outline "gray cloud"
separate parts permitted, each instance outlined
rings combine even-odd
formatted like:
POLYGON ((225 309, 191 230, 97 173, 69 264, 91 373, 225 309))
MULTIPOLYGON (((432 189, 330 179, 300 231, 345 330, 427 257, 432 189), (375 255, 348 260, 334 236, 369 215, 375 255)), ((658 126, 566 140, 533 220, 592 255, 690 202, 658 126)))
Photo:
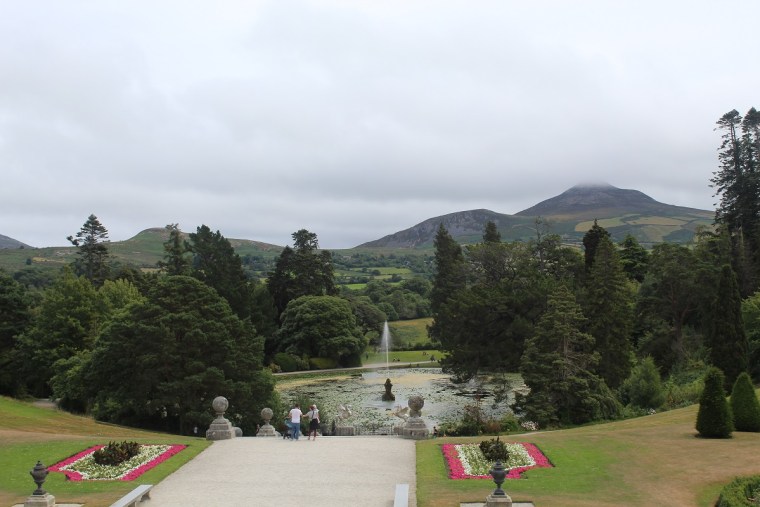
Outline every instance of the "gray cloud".
POLYGON ((143 229, 178 222, 187 232, 204 223, 228 236, 289 244, 291 232, 304 227, 318 233, 322 247, 345 248, 401 230, 433 216, 477 207, 513 214, 583 181, 599 181, 643 191, 659 201, 709 210, 715 201, 708 182, 717 165, 715 119, 733 107, 743 111, 756 104, 760 76, 753 58, 760 41, 755 25, 760 9, 754 2, 605 2, 597 0, 574 2, 337 1, 181 2, 0 2, 0 233, 36 246, 60 245, 94 212, 109 230, 112 240, 127 239, 143 229))

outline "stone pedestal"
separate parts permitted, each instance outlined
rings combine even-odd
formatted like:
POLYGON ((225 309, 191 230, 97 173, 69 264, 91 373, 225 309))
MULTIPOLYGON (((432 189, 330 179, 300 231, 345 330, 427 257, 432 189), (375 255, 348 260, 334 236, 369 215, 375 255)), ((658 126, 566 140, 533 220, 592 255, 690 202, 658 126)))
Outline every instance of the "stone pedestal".
POLYGON ((235 438, 236 434, 235 430, 229 420, 224 417, 224 413, 229 405, 226 398, 219 396, 213 400, 212 407, 217 414, 216 418, 211 424, 206 433, 207 440, 223 440, 235 438))
POLYGON ((335 429, 335 436, 354 436, 355 434, 355 428, 352 426, 336 426, 335 429))
POLYGON ((258 431, 256 435, 258 437, 275 437, 280 436, 273 426, 270 424, 266 424, 261 426, 258 431))
POLYGON ((486 502, 485 507, 512 507, 513 504, 511 499, 508 495, 498 496, 491 494, 486 498, 486 502))
POLYGON ((49 494, 48 492, 43 495, 32 495, 28 497, 24 504, 24 507, 55 507, 56 504, 54 496, 49 494))
POLYGON ((408 400, 408 406, 410 410, 410 415, 400 430, 399 433, 402 437, 414 439, 426 439, 429 435, 429 431, 421 417, 421 410, 424 405, 424 399, 420 396, 416 395, 410 397, 408 400))

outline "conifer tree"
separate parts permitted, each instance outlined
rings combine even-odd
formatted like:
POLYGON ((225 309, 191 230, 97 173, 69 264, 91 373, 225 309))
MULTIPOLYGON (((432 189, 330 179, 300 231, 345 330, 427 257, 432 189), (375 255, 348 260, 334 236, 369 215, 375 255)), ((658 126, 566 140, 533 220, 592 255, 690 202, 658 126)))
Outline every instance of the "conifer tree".
POLYGON ((594 219, 594 224, 584 236, 582 241, 584 248, 584 256, 586 271, 589 271, 594 261, 597 247, 602 238, 609 238, 610 236, 608 231, 602 227, 598 225, 597 219, 594 219))
POLYGON ((648 251, 643 247, 639 243, 632 235, 628 234, 624 240, 620 244, 620 258, 624 271, 629 279, 639 282, 643 282, 648 267, 649 255, 648 251))
POLYGON ((587 331, 595 338, 595 349, 601 357, 596 371, 605 381, 610 388, 617 388, 630 375, 632 363, 632 347, 630 339, 631 333, 633 294, 629 289, 627 280, 614 245, 608 236, 602 236, 599 240, 594 261, 587 278, 584 306, 584 313, 588 318, 587 331))
POLYGON ((760 405, 755 390, 748 373, 742 372, 738 377, 733 386, 730 401, 736 431, 753 432, 760 432, 760 405))
POLYGON ((83 275, 98 288, 108 277, 110 268, 109 264, 110 256, 108 248, 108 231, 92 213, 75 236, 68 236, 67 240, 77 247, 79 257, 74 263, 74 272, 78 275, 83 275))
POLYGON ((433 285, 431 289, 430 299, 433 322, 428 329, 429 337, 439 343, 444 343, 447 324, 447 319, 452 318, 446 307, 448 300, 458 291, 466 287, 465 263, 461 247, 452 237, 441 222, 438 229, 434 241, 435 255, 434 253, 435 271, 433 279, 433 285))
POLYGON ((707 438, 729 438, 733 430, 733 421, 730 407, 724 391, 724 384, 725 378, 722 371, 712 366, 705 376, 704 387, 700 400, 696 423, 696 428, 700 435, 707 438))
POLYGON ((158 262, 159 268, 169 275, 187 275, 190 270, 190 260, 187 255, 190 251, 190 247, 187 242, 183 240, 182 235, 178 224, 168 224, 165 228, 169 235, 167 241, 163 243, 164 253, 164 260, 158 262))
POLYGON ((722 269, 715 298, 711 310, 710 320, 706 340, 707 344, 710 349, 710 358, 712 365, 722 370, 726 377, 727 387, 732 385, 740 373, 747 371, 748 365, 748 342, 744 330, 741 312, 741 301, 735 275, 729 265, 724 265, 722 269))
POLYGON ((601 378, 592 373, 599 360, 598 354, 593 353, 594 337, 581 331, 585 319, 572 293, 565 287, 560 285, 549 297, 547 310, 539 321, 534 335, 526 341, 525 350, 521 361, 520 372, 530 391, 527 395, 517 394, 513 408, 543 426, 569 423, 578 424, 600 419, 617 417, 620 408, 612 393, 601 378))

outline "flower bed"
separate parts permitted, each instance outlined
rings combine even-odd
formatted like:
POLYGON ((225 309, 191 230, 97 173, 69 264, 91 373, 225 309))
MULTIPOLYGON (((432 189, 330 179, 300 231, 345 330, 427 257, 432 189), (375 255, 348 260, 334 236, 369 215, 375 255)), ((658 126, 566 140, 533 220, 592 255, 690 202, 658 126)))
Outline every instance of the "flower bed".
MULTIPOLYGON (((454 479, 492 479, 489 471, 494 464, 485 459, 477 444, 442 444, 442 449, 449 471, 449 478, 454 479)), ((519 479, 524 471, 534 468, 543 467, 553 467, 548 459, 534 444, 526 443, 505 443, 509 454, 509 459, 503 465, 508 470, 507 479, 519 479)))
POLYGON ((99 465, 94 462, 93 453, 105 446, 101 445, 94 446, 85 450, 49 467, 47 471, 64 473, 69 480, 77 481, 90 480, 114 480, 131 481, 184 449, 186 445, 162 445, 146 444, 140 446, 139 454, 117 466, 99 465))

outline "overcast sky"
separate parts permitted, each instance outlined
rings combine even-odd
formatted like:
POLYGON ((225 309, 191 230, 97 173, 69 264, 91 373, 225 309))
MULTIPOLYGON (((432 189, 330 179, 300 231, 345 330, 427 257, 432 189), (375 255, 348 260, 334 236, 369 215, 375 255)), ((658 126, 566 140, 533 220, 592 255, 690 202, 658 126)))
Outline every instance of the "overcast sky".
POLYGON ((291 233, 303 227, 317 234, 322 248, 347 248, 402 230, 437 215, 478 208, 513 214, 582 182, 600 182, 639 190, 665 203, 712 210, 716 201, 708 182, 717 166, 715 121, 725 112, 760 107, 760 1, 622 1, 456 1, 149 1, 0 0, 0 233, 36 247, 67 245, 66 236, 76 233, 92 212, 109 231, 112 242, 127 239, 145 229, 177 222, 188 233, 203 223, 229 238, 246 238, 284 245, 292 243, 291 233))

